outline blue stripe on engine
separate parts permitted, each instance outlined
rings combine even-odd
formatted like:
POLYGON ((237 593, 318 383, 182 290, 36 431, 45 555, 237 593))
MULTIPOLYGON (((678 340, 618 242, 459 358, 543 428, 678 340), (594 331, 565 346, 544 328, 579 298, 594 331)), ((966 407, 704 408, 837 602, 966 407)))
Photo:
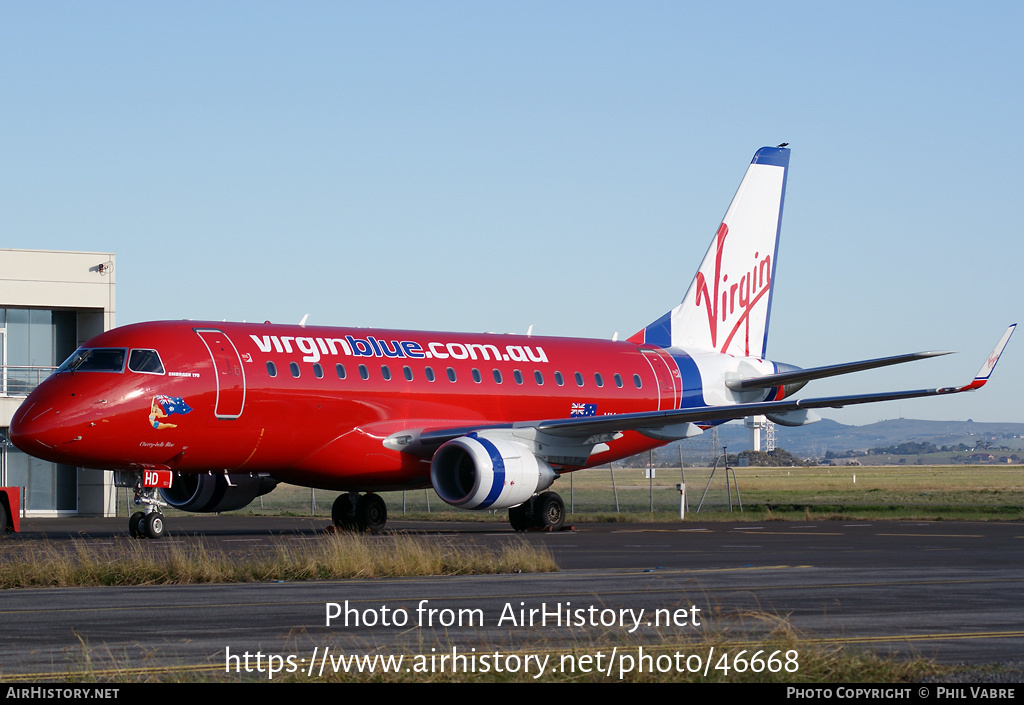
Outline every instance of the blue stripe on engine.
POLYGON ((482 509, 488 508, 499 498, 505 483, 505 466, 501 455, 494 444, 488 440, 475 434, 470 434, 474 439, 481 444, 488 453, 492 463, 493 473, 492 484, 485 499, 477 508, 482 509))

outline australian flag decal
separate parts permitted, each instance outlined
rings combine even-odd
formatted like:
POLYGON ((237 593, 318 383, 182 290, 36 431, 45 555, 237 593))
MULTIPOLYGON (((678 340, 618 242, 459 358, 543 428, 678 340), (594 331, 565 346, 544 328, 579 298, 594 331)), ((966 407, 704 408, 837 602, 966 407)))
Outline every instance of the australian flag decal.
POLYGON ((173 415, 186 415, 194 410, 184 401, 182 397, 172 397, 165 395, 157 395, 152 398, 149 417, 149 421, 154 429, 158 429, 176 428, 177 424, 170 423, 164 420, 173 415))
POLYGON ((182 397, 172 397, 164 395, 157 395, 155 398, 156 403, 159 405, 167 416, 175 414, 187 414, 193 410, 185 402, 182 397))
POLYGON ((572 402, 569 417, 595 416, 596 414, 597 404, 573 403, 572 402))

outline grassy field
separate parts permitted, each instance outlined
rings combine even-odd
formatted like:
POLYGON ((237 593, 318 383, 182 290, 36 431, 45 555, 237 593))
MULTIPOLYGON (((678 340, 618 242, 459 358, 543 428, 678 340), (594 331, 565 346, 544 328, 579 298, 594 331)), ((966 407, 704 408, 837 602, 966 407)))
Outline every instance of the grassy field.
MULTIPOLYGON (((632 521, 679 518, 680 496, 675 487, 685 477, 687 492, 687 520, 737 519, 741 502, 744 516, 759 522, 768 518, 921 518, 975 520, 994 519, 1007 520, 1024 519, 1024 465, 916 466, 850 467, 737 468, 728 475, 733 510, 730 514, 725 472, 719 468, 709 486, 710 468, 659 468, 653 481, 644 478, 644 470, 596 468, 569 474, 556 482, 552 489, 561 493, 572 521, 632 521)), ((391 519, 412 518, 507 521, 507 511, 481 512, 457 510, 443 503, 431 489, 406 492, 383 493, 391 519)), ((275 491, 255 501, 241 513, 330 516, 331 505, 338 493, 281 484, 275 491)), ((124 493, 120 495, 119 512, 125 516, 128 507, 124 493)))

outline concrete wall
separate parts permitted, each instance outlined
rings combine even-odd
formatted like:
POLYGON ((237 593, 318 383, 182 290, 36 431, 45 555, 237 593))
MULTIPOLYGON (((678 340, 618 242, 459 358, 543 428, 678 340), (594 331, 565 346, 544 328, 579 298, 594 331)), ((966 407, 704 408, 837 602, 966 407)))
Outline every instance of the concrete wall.
MULTIPOLYGON (((44 309, 75 312, 77 347, 92 337, 115 326, 115 253, 24 250, 0 248, 0 308, 44 309)), ((78 514, 90 516, 112 516, 115 512, 116 491, 113 485, 112 473, 79 468, 77 475, 78 514)), ((0 396, 0 427, 6 428, 25 396, 0 396)))

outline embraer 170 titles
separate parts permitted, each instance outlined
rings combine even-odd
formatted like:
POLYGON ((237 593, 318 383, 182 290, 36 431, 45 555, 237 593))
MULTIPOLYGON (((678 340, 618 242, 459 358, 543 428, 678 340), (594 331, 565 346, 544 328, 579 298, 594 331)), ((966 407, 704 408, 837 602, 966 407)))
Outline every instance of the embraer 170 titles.
POLYGON ((806 369, 767 360, 765 355, 790 150, 766 147, 757 151, 682 303, 625 341, 482 334, 452 334, 239 323, 172 321, 135 324, 107 331, 88 341, 28 396, 11 421, 10 438, 24 452, 57 463, 115 471, 116 485, 134 487, 139 510, 129 520, 131 534, 156 538, 164 533, 163 505, 201 513, 239 509, 282 482, 342 492, 333 505, 333 520, 339 527, 380 531, 388 514, 380 492, 432 487, 445 502, 466 509, 507 509, 514 529, 562 526, 565 504, 549 487, 563 473, 606 463, 692 435, 730 419, 762 414, 782 425, 801 425, 818 420, 812 409, 961 392, 983 386, 1014 329, 1011 325, 973 381, 963 386, 836 397, 786 400, 810 380, 945 354, 926 352, 806 369))

